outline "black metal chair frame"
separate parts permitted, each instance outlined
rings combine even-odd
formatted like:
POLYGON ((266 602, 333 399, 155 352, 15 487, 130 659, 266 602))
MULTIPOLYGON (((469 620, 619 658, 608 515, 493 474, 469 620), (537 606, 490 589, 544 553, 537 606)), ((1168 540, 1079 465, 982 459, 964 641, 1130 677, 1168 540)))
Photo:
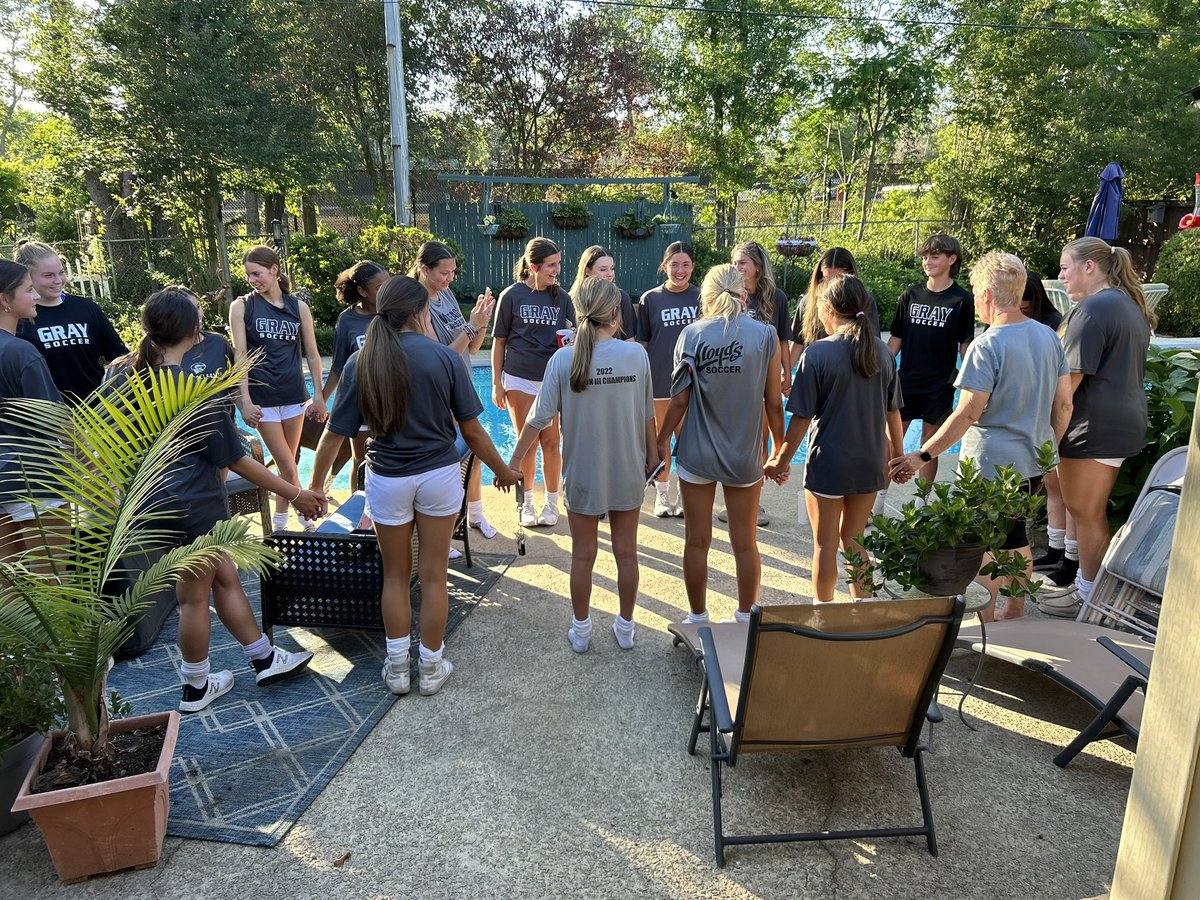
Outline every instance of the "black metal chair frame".
MULTIPOLYGON (((1063 769, 1090 743, 1127 734, 1136 744, 1139 736, 1139 729, 1129 722, 1121 718, 1119 714, 1125 703, 1138 690, 1145 692, 1148 684, 1150 669, 1139 660, 1104 635, 1096 639, 1100 645, 1115 655, 1133 671, 1122 683, 1107 702, 1092 697, 1092 703, 1099 711, 1091 723, 1082 730, 1072 742, 1055 756, 1053 763, 1063 769)), ((1050 669, 1043 672, 1079 694, 1080 687, 1055 676, 1054 670, 1050 669)))
MULTIPOLYGON (((906 625, 884 631, 853 633, 829 633, 787 624, 761 624, 761 608, 756 604, 752 609, 741 688, 736 717, 730 712, 711 628, 700 628, 705 675, 697 705, 688 747, 688 753, 694 755, 699 734, 707 731, 710 741, 714 841, 717 866, 724 867, 726 846, 737 845, 925 835, 930 854, 937 857, 938 851, 922 753, 928 749, 920 740, 925 721, 933 722, 942 718, 933 700, 953 648, 965 605, 961 597, 955 601, 950 613, 942 616, 923 616, 906 625), (723 832, 721 798, 721 766, 735 767, 743 743, 742 734, 746 706, 752 687, 759 634, 763 632, 783 632, 811 639, 840 642, 879 640, 900 636, 931 624, 948 624, 948 628, 928 677, 922 688, 913 719, 903 744, 897 748, 903 757, 913 760, 923 819, 923 826, 851 830, 738 835, 728 835, 723 832), (703 721, 706 710, 710 717, 707 725, 703 721)), ((796 750, 812 749, 814 742, 771 741, 771 745, 786 744, 796 750)), ((871 738, 861 738, 847 744, 857 745, 871 738)), ((823 741, 817 745, 822 748, 833 742, 823 741)))

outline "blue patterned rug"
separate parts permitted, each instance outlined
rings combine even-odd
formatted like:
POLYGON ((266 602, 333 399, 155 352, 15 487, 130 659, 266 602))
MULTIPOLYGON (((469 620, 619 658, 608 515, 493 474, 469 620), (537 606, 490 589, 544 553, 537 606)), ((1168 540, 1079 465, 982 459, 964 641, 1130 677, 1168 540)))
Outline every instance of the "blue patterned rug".
MULTIPOLYGON (((168 833, 175 836, 260 846, 275 846, 319 794, 397 698, 385 690, 379 674, 385 649, 381 632, 275 627, 275 642, 287 650, 307 649, 315 653, 309 673, 259 690, 242 651, 214 615, 210 658, 214 670, 231 669, 237 678, 233 689, 202 712, 183 716, 172 768, 168 833)), ((110 675, 109 684, 139 714, 177 708, 180 692, 177 637, 178 614, 171 614, 154 645, 140 657, 118 663, 110 675)), ((471 571, 456 562, 449 572, 450 607, 447 636, 464 620, 514 559, 511 555, 475 553, 471 571)), ((259 610, 258 578, 243 579, 257 617, 259 610)))

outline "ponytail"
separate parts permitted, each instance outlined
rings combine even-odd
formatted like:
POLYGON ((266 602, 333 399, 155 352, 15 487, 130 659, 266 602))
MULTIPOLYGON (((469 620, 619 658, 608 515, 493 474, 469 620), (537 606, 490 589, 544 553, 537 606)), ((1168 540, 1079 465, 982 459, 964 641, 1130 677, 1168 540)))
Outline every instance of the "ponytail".
POLYGON ((348 307, 352 307, 366 298, 367 287, 376 277, 389 274, 381 264, 367 260, 361 260, 339 274, 335 282, 335 292, 339 301, 348 307))
POLYGON ((1134 267, 1131 255, 1125 248, 1115 247, 1096 237, 1084 237, 1072 241, 1065 246, 1064 252, 1078 263, 1091 260, 1106 277, 1109 286, 1119 289, 1132 299, 1153 330, 1157 325, 1157 317, 1147 306, 1141 284, 1134 267))
POLYGON ((165 348, 173 346, 198 333, 202 321, 196 294, 184 287, 171 286, 151 294, 146 300, 141 313, 141 325, 144 333, 131 357, 131 367, 136 370, 145 370, 161 365, 165 348))
POLYGON ((838 275, 826 281, 821 287, 818 303, 829 305, 834 314, 847 323, 846 330, 853 344, 852 355, 852 366, 855 373, 864 378, 873 378, 879 373, 878 346, 866 313, 867 293, 862 281, 853 275, 838 275))
POLYGON ((410 388, 410 367, 401 339, 401 331, 428 307, 429 297, 427 290, 419 281, 407 276, 393 276, 381 287, 376 298, 377 313, 368 326, 357 364, 357 396, 363 419, 370 431, 377 435, 394 434, 403 430, 410 388))
POLYGON ((577 393, 585 391, 592 373, 592 362, 595 346, 598 341, 597 330, 610 326, 616 321, 620 306, 620 291, 615 284, 594 276, 589 276, 583 280, 576 295, 572 298, 578 321, 577 330, 573 346, 570 380, 571 389, 577 393))
POLYGON ((421 268, 432 269, 445 259, 456 259, 454 252, 447 244, 439 241, 426 241, 419 247, 413 264, 408 273, 409 277, 420 280, 421 268))
POLYGON ((732 324, 744 311, 745 280, 741 273, 732 264, 721 264, 711 268, 706 275, 701 287, 700 301, 702 318, 723 318, 727 324, 732 324))
POLYGON ((751 241, 738 244, 731 253, 734 258, 740 253, 748 257, 753 263, 758 272, 756 293, 759 299, 755 313, 755 319, 770 324, 774 322, 776 310, 775 303, 776 283, 772 266, 766 251, 760 243, 751 241))
POLYGON ((282 266, 279 256, 271 247, 264 245, 257 245, 250 247, 243 255, 242 264, 253 263, 268 268, 275 267, 278 273, 277 278, 280 289, 284 294, 290 294, 292 288, 290 280, 283 272, 282 266))

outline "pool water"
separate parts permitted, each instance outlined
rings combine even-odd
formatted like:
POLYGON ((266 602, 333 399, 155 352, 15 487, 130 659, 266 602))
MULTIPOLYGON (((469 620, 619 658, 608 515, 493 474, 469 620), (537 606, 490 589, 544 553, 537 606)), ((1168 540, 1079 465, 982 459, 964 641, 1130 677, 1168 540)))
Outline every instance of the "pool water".
MULTIPOLYGON (((507 460, 516 444, 517 436, 507 412, 496 407, 492 402, 492 390, 491 367, 472 367, 473 384, 483 404, 483 412, 480 417, 480 422, 491 437, 502 457, 507 460)), ((315 454, 310 450, 302 448, 299 464, 301 484, 307 485, 312 472, 315 454)), ((921 441, 921 423, 915 422, 910 426, 905 439, 905 448, 908 453, 919 448, 921 441)), ((349 464, 342 469, 332 484, 334 490, 349 491, 349 464)), ((806 456, 806 440, 795 457, 794 466, 802 463, 806 456)), ((306 375, 306 383, 311 395, 312 387, 311 379, 306 375)), ((248 428, 238 415, 239 427, 248 428)), ((960 446, 956 444, 950 452, 957 452, 960 446)), ((541 479, 540 462, 536 478, 541 479)), ((485 484, 490 482, 490 477, 485 475, 485 484)))

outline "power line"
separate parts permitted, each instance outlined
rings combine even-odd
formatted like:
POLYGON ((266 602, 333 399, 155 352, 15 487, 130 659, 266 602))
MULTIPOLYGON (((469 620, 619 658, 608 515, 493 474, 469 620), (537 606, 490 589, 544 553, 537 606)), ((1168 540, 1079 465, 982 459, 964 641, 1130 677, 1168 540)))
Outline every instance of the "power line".
POLYGON ((785 11, 741 10, 681 4, 661 4, 631 0, 566 0, 570 2, 583 5, 722 16, 733 18, 775 18, 814 21, 885 24, 984 29, 1017 32, 1043 32, 1122 35, 1141 37, 1200 37, 1199 31, 1174 31, 1128 28, 1075 26, 1062 23, 1027 24, 1023 23, 980 22, 859 15, 841 15, 785 11))

